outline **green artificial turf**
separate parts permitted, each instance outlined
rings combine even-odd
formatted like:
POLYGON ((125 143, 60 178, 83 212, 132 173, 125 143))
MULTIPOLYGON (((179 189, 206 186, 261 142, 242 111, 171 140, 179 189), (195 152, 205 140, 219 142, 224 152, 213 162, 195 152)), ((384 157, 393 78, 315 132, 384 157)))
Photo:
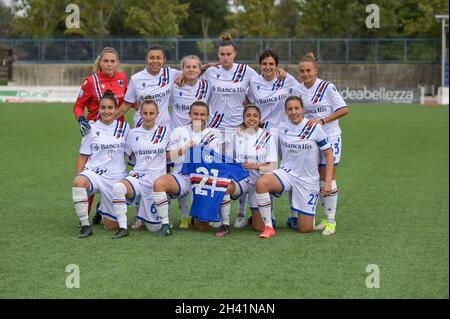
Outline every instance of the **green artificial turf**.
MULTIPOLYGON (((172 203, 171 212, 175 227, 173 237, 161 238, 146 231, 130 231, 130 237, 115 241, 102 226, 94 226, 94 236, 84 240, 78 239, 77 217, 71 200, 71 187, 80 140, 79 130, 69 104, 0 104, 0 111, 0 177, 0 298, 295 298, 448 298, 449 280, 448 232, 449 220, 449 173, 448 106, 400 105, 351 105, 349 115, 340 120, 343 133, 343 155, 336 174, 339 191, 336 236, 326 237, 317 232, 309 235, 296 233, 285 226, 289 206, 286 195, 274 203, 277 223, 276 236, 269 240, 259 239, 256 233, 248 229, 232 229, 231 235, 224 238, 214 238, 214 230, 205 233, 179 229, 180 217, 176 202, 172 203), (66 288, 66 266, 74 263, 80 268, 80 289, 66 288), (380 272, 380 288, 368 289, 365 284, 367 276, 366 267, 376 263, 380 272)), ((129 207, 129 223, 134 219, 134 209, 129 207)), ((236 214, 236 203, 232 203, 232 224, 236 214)))

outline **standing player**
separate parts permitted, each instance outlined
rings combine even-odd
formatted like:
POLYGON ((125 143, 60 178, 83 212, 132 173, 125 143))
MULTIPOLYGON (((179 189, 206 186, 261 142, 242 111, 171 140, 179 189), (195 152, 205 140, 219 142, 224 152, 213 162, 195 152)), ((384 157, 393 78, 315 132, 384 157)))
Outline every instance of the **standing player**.
MULTIPOLYGON (((157 45, 153 45, 148 48, 145 58, 147 64, 145 69, 131 76, 128 89, 124 98, 124 102, 116 114, 116 118, 122 117, 133 105, 136 111, 133 116, 133 127, 138 127, 142 125, 142 121, 139 108, 145 97, 149 95, 158 106, 159 114, 156 125, 161 125, 170 128, 170 117, 168 109, 171 89, 175 79, 180 71, 164 66, 166 60, 163 46, 157 45)), ((138 218, 132 228, 137 230, 142 224, 138 218)), ((139 199, 137 198, 135 204, 136 215, 138 215, 139 207, 139 199)), ((134 166, 134 159, 130 158, 129 165, 134 166)))
MULTIPOLYGON (((189 175, 180 174, 180 172, 186 152, 194 145, 198 144, 216 150, 220 149, 221 145, 220 138, 214 130, 207 127, 207 122, 209 115, 209 109, 207 104, 201 101, 196 101, 191 105, 190 110, 191 124, 179 127, 174 130, 170 137, 170 142, 167 151, 168 160, 173 161, 175 165, 172 173, 158 178, 154 183, 154 201, 156 209, 162 221, 163 225, 160 232, 163 236, 171 235, 172 231, 169 225, 169 208, 167 195, 174 197, 186 196, 190 190, 190 186, 189 175)), ((209 225, 204 223, 200 223, 199 227, 204 228, 209 225)))
MULTIPOLYGON (((181 63, 183 75, 183 85, 174 84, 171 91, 169 104, 172 108, 171 119, 171 128, 174 129, 181 126, 189 125, 191 121, 189 110, 193 102, 198 101, 202 101, 208 104, 211 92, 208 81, 199 78, 202 66, 199 58, 194 55, 190 55, 183 58, 181 63)), ((189 228, 190 223, 188 209, 188 196, 178 197, 179 206, 183 217, 179 228, 189 228)))
MULTIPOLYGON (((288 96, 294 95, 298 95, 298 88, 299 84, 293 76, 287 73, 283 74, 282 78, 277 77, 279 59, 278 55, 274 53, 272 49, 266 49, 260 55, 259 60, 261 75, 257 75, 251 78, 248 94, 248 100, 258 106, 261 111, 261 120, 264 128, 268 130, 273 130, 272 134, 277 134, 277 130, 281 123, 287 121, 287 117, 284 108, 284 103, 288 96)), ((238 215, 236 220, 235 227, 243 227, 245 224, 245 202, 240 200, 238 215)))
MULTIPOLYGON (((235 45, 230 34, 223 34, 219 43, 218 52, 219 66, 208 68, 202 76, 203 79, 206 79, 211 86, 212 91, 210 105, 212 118, 210 120, 209 126, 219 130, 223 136, 225 150, 228 150, 232 142, 232 137, 233 131, 241 124, 241 120, 251 77, 258 75, 248 64, 234 63, 237 53, 235 45)), ((244 206, 245 213, 245 200, 242 205, 244 206)))
POLYGON ((111 230, 117 228, 117 219, 113 213, 113 185, 126 176, 124 153, 124 148, 125 142, 128 132, 128 126, 126 122, 120 121, 114 119, 115 111, 117 103, 112 91, 107 90, 100 100, 99 111, 100 120, 92 124, 90 132, 83 137, 77 162, 76 173, 77 175, 74 180, 72 190, 72 196, 76 212, 82 225, 78 238, 85 238, 93 234, 92 230, 89 223, 88 210, 88 195, 99 192, 101 193, 101 198, 99 210, 103 217, 102 220, 105 228, 111 230))
POLYGON ((249 170, 250 176, 232 187, 232 199, 236 199, 248 193, 250 207, 252 214, 252 227, 256 230, 262 231, 264 227, 257 205, 255 195, 255 185, 257 180, 261 175, 270 173, 276 166, 278 158, 276 146, 275 138, 269 131, 262 129, 261 116, 261 112, 257 106, 250 104, 244 109, 243 118, 244 121, 236 131, 234 138, 234 147, 235 157, 237 161, 242 163, 243 168, 249 170))
POLYGON ((134 154, 136 159, 136 163, 128 177, 115 184, 113 188, 113 199, 114 213, 117 218, 120 229, 114 238, 118 239, 122 237, 128 236, 127 225, 127 199, 133 201, 137 195, 140 199, 139 211, 137 218, 145 223, 149 231, 158 231, 161 227, 161 222, 153 204, 153 181, 166 173, 166 150, 168 143, 168 137, 169 133, 167 127, 155 125, 156 119, 158 115, 158 108, 155 102, 149 97, 145 97, 143 102, 140 107, 140 111, 143 122, 141 126, 131 130, 126 141, 125 152, 129 155, 134 154))
POLYGON ((244 107, 243 103, 246 97, 251 77, 257 74, 251 67, 245 64, 238 64, 234 62, 237 54, 234 43, 230 34, 224 34, 219 44, 218 53, 218 57, 220 65, 208 68, 202 76, 202 78, 207 80, 211 87, 212 92, 210 105, 211 109, 211 118, 209 127, 219 129, 223 135, 228 128, 230 138, 234 129, 240 125, 244 107))
POLYGON ((331 182, 333 167, 333 156, 330 145, 324 132, 319 123, 308 127, 308 120, 304 118, 304 111, 301 99, 296 96, 286 98, 285 107, 289 121, 279 129, 279 144, 281 151, 281 159, 280 168, 259 178, 256 183, 256 200, 265 225, 263 232, 258 236, 262 238, 269 238, 275 236, 275 232, 272 226, 271 215, 271 202, 269 192, 280 195, 284 192, 292 191, 292 197, 291 210, 298 214, 298 232, 312 232, 314 224, 315 209, 319 193, 327 197, 331 192, 331 182), (321 149, 326 157, 326 167, 325 182, 321 189, 318 168, 319 153, 321 149))
MULTIPOLYGON (((334 162, 334 166, 332 182, 332 192, 330 196, 326 197, 321 196, 320 198, 326 217, 326 219, 319 222, 315 229, 322 230, 322 235, 332 235, 336 233, 336 223, 335 219, 338 195, 338 191, 336 181, 336 167, 340 161, 342 150, 342 145, 341 130, 339 126, 339 119, 348 113, 347 105, 335 87, 331 82, 317 78, 318 70, 315 57, 313 53, 307 53, 299 64, 299 71, 302 82, 299 87, 300 93, 304 103, 305 112, 305 116, 309 121, 308 125, 321 124, 333 149, 334 162)), ((325 161, 324 154, 320 153, 319 170, 322 184, 325 180, 325 161)))
POLYGON ((291 75, 286 73, 285 77, 280 80, 277 76, 277 70, 279 61, 279 57, 270 49, 266 49, 260 54, 259 61, 261 71, 261 75, 257 75, 251 78, 248 94, 248 98, 250 102, 258 106, 261 112, 261 120, 264 128, 269 130, 273 128, 277 129, 281 123, 287 121, 287 117, 284 108, 284 104, 287 98, 292 95, 298 95, 298 88, 299 84, 295 78, 291 75))
MULTIPOLYGON (((88 134, 91 128, 90 124, 94 123, 98 118, 98 113, 99 101, 106 90, 111 90, 118 102, 118 107, 122 104, 127 88, 126 76, 123 72, 117 71, 119 64, 119 56, 115 49, 105 46, 96 59, 94 66, 96 72, 85 78, 80 90, 79 95, 73 107, 73 112, 80 125, 80 132, 83 137, 88 134), (86 107, 88 111, 86 118, 84 110, 86 107)), ((95 214, 93 221, 94 224, 98 224, 101 219, 101 215, 95 214)), ((89 213, 90 211, 94 196, 89 197, 89 213)), ((122 116, 120 120, 125 120, 122 116)))
POLYGON ((156 45, 151 45, 147 51, 146 58, 147 65, 145 69, 131 76, 128 89, 124 98, 124 102, 117 113, 116 118, 122 116, 134 105, 136 111, 133 118, 133 127, 138 127, 142 125, 142 119, 140 115, 139 105, 143 102, 145 96, 150 96, 158 106, 159 114, 156 124, 170 127, 170 117, 168 108, 171 89, 176 77, 180 71, 164 66, 166 60, 163 47, 156 45))

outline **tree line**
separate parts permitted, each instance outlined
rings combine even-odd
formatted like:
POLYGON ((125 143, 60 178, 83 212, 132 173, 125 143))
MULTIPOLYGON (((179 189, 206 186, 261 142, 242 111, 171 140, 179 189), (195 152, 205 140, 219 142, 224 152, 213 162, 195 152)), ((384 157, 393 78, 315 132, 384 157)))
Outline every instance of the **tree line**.
POLYGON ((14 0, 12 6, 7 6, 0 0, 0 37, 33 37, 37 38, 54 37, 167 37, 203 38, 215 37, 226 30, 236 38, 242 37, 267 38, 351 38, 421 37, 425 38, 439 37, 441 32, 440 25, 433 16, 437 14, 448 14, 449 6, 447 0, 320 0, 153 0, 149 1, 131 0, 14 0), (380 28, 367 28, 366 23, 367 16, 366 7, 371 3, 378 5, 380 14, 380 28), (69 4, 78 5, 80 12, 80 28, 66 28, 67 15, 66 9, 69 4))

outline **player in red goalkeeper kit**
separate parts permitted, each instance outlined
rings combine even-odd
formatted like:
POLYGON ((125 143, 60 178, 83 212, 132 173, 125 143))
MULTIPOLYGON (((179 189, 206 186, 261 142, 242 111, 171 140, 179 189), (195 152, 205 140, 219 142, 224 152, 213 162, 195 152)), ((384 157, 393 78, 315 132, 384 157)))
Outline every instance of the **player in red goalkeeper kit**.
MULTIPOLYGON (((98 118, 98 113, 99 101, 107 89, 112 91, 117 102, 117 108, 122 104, 127 88, 126 74, 117 70, 119 63, 119 56, 116 50, 110 47, 105 47, 100 53, 95 62, 95 73, 86 77, 82 85, 77 99, 74 105, 73 110, 75 116, 80 126, 80 132, 83 137, 89 133, 90 129, 90 124, 94 123, 98 118), (85 108, 89 109, 86 117, 85 115, 85 108)), ((101 219, 100 215, 96 214, 93 221, 94 224, 99 224, 101 219)), ((94 196, 89 197, 89 211, 90 213, 94 196)), ((118 120, 123 121, 123 116, 118 120)))

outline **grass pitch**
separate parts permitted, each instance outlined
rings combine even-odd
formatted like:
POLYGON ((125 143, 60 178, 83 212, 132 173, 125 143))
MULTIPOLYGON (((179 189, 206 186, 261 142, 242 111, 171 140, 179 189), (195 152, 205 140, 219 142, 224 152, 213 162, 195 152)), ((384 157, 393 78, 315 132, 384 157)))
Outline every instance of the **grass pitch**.
MULTIPOLYGON (((0 205, 0 298, 312 298, 448 298, 449 284, 448 228, 449 224, 449 139, 448 106, 398 105, 351 105, 349 115, 341 120, 343 135, 343 154, 337 177, 339 196, 337 216, 337 235, 327 238, 318 233, 307 235, 296 233, 285 226, 288 210, 287 196, 275 202, 275 209, 277 222, 276 237, 270 240, 260 240, 256 233, 246 229, 232 229, 231 235, 220 239, 213 237, 213 230, 205 233, 175 228, 173 236, 162 239, 146 231, 130 231, 130 237, 115 241, 102 226, 94 226, 94 236, 84 240, 78 239, 77 218, 71 201, 71 186, 80 139, 78 127, 69 104, 1 104, 0 109, 1 188, 0 205), (80 268, 80 289, 66 288, 66 266, 74 263, 80 268), (380 289, 368 289, 365 284, 370 263, 379 266, 380 289)), ((171 212, 176 227, 181 221, 177 206, 173 201, 171 212)), ((129 207, 129 221, 133 221, 134 211, 129 207)), ((232 211, 232 224, 236 214, 235 202, 232 211)))

